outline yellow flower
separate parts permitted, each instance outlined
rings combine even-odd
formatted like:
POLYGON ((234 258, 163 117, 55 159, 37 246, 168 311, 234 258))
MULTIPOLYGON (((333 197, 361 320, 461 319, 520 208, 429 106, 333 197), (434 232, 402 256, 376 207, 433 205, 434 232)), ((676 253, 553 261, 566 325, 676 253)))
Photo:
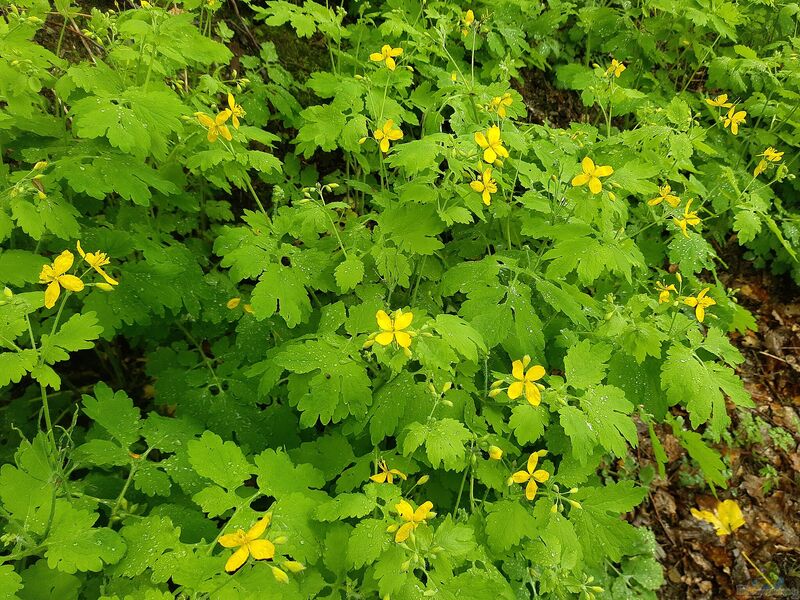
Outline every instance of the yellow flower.
POLYGON ((685 207, 683 216, 680 218, 674 217, 673 220, 680 228, 684 236, 688 238, 687 225, 695 226, 702 222, 695 211, 690 211, 689 208, 693 200, 689 199, 685 207))
POLYGON ((61 287, 69 291, 78 292, 84 290, 84 284, 77 276, 65 274, 72 267, 74 260, 74 256, 69 250, 64 250, 54 261, 52 265, 43 265, 42 269, 39 276, 39 283, 48 285, 45 292, 45 308, 52 308, 55 304, 61 292, 61 287))
POLYGON ((531 360, 530 356, 525 355, 522 360, 515 360, 512 364, 512 376, 515 380, 508 388, 507 393, 510 399, 514 400, 524 394, 527 401, 533 406, 538 406, 541 402, 541 392, 534 382, 542 378, 545 374, 545 369, 540 365, 535 365, 524 372, 531 360))
POLYGON ((538 489, 537 483, 544 483, 550 478, 550 474, 546 471, 542 469, 536 469, 539 458, 547 454, 547 450, 542 450, 531 454, 527 462, 526 470, 521 470, 512 474, 509 483, 527 483, 525 491, 526 498, 530 501, 534 499, 538 489))
POLYGON ((396 476, 405 481, 408 476, 397 469, 389 469, 385 461, 381 460, 378 465, 382 472, 372 475, 369 479, 377 483, 382 483, 386 482, 392 484, 395 476, 396 476))
POLYGON ((412 532, 422 523, 436 515, 432 511, 433 505, 430 501, 426 501, 415 510, 413 508, 410 503, 405 500, 401 500, 395 507, 402 520, 406 521, 396 530, 395 541, 401 543, 408 539, 412 532))
POLYGON ((93 269, 102 276, 106 283, 113 285, 118 285, 118 282, 109 276, 102 268, 104 266, 110 264, 110 261, 105 253, 101 252, 91 253, 85 253, 81 246, 80 241, 77 241, 77 251, 85 262, 93 269))
POLYGON ((746 111, 736 111, 735 107, 731 107, 726 117, 724 117, 724 127, 726 128, 730 127, 730 131, 735 135, 738 134, 739 124, 744 122, 747 114, 746 111))
POLYGON ((402 313, 402 309, 397 309, 391 318, 384 310, 379 310, 376 314, 377 323, 381 331, 375 338, 376 343, 387 346, 394 340, 403 348, 410 347, 412 339, 411 335, 403 330, 409 327, 413 319, 413 312, 402 313))
POLYGON ((270 512, 247 531, 239 529, 234 533, 221 536, 218 541, 224 548, 238 548, 227 560, 225 570, 229 572, 234 572, 244 564, 251 554, 255 560, 268 560, 274 558, 275 550, 273 543, 266 539, 259 539, 265 532, 271 521, 270 512))
POLYGON ((785 152, 779 151, 772 147, 767 147, 764 152, 757 156, 763 156, 767 161, 775 163, 781 161, 785 152))
POLYGON ((403 48, 392 48, 389 44, 382 45, 381 52, 372 53, 369 57, 372 62, 384 62, 389 69, 393 71, 397 67, 394 58, 399 57, 403 52, 403 48))
POLYGON ((655 284, 657 290, 659 291, 659 304, 669 302, 671 299, 671 292, 677 292, 674 284, 666 285, 660 281, 655 284))
POLYGON ((708 105, 716 107, 725 108, 729 108, 733 107, 733 104, 728 102, 728 94, 720 94, 713 99, 707 98, 705 100, 708 105))
POLYGON ((722 537, 732 533, 746 523, 740 508, 736 502, 732 500, 726 500, 718 503, 717 507, 713 512, 705 510, 698 510, 692 507, 691 514, 696 518, 705 521, 713 525, 718 536, 722 537))
POLYGON ((232 140, 232 135, 225 123, 231 116, 231 111, 226 109, 221 112, 213 119, 207 114, 200 112, 194 114, 202 126, 206 127, 208 131, 207 136, 208 141, 213 143, 221 136, 228 141, 232 140))
POLYGON ((671 186, 667 183, 659 188, 659 196, 648 201, 648 205, 655 206, 659 204, 664 200, 674 208, 676 208, 680 203, 680 198, 672 194, 671 186))
POLYGON ((241 297, 236 297, 229 299, 226 303, 226 307, 231 310, 232 310, 238 307, 241 301, 241 297))
POLYGON ((716 304, 716 301, 706 295, 710 288, 705 288, 695 297, 689 296, 684 299, 684 304, 695 308, 695 314, 698 321, 703 323, 705 315, 705 309, 716 304))
POLYGON ((495 97, 490 101, 489 110, 497 113, 500 118, 505 118, 507 115, 507 107, 510 107, 513 101, 510 93, 506 92, 501 96, 495 97))
POLYGON ((497 461, 501 460, 503 453, 503 449, 493 445, 488 448, 488 454, 491 459, 497 461))
POLYGON ((394 123, 392 119, 388 119, 384 124, 382 128, 374 131, 373 134, 374 139, 379 142, 380 150, 384 153, 388 153, 390 146, 390 141, 395 141, 403 138, 403 132, 398 128, 394 128, 394 123))
POLYGON ((479 131, 475 134, 474 138, 479 147, 483 149, 483 159, 485 163, 494 164, 500 157, 507 158, 509 154, 502 144, 500 127, 496 126, 492 126, 484 133, 479 131))
POLYGON ((602 190, 602 183, 599 178, 610 176, 614 171, 611 166, 596 166, 592 159, 587 156, 583 160, 581 164, 582 168, 582 172, 574 177, 571 182, 573 188, 587 184, 592 194, 599 194, 602 190))
POLYGON ((616 59, 612 59, 611 65, 607 68, 606 72, 606 76, 611 76, 612 74, 617 78, 621 77, 622 72, 626 70, 626 66, 621 62, 616 59))
POLYGON ((238 129, 240 124, 239 119, 247 115, 242 106, 236 103, 233 95, 229 93, 228 96, 228 104, 229 108, 225 110, 229 111, 232 118, 232 123, 235 129, 238 129))
POLYGON ((765 172, 769 164, 766 160, 760 160, 756 167, 755 168, 753 173, 754 177, 758 177, 761 173, 765 172))
POLYGON ((475 17, 474 13, 472 9, 468 9, 462 21, 464 26, 462 29, 462 35, 465 36, 468 34, 470 28, 475 21, 475 17))
POLYGON ((470 183, 470 188, 474 191, 481 194, 482 196, 483 203, 488 206, 491 202, 491 194, 498 192, 496 182, 492 177, 492 168, 490 167, 483 171, 480 179, 475 180, 470 183))

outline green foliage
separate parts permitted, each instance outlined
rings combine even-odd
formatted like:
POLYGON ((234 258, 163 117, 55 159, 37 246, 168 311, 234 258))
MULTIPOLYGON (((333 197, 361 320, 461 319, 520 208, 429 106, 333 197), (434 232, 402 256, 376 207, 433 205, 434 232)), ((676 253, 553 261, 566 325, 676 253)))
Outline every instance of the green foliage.
POLYGON ((724 488, 727 468, 714 446, 730 425, 725 404, 753 405, 734 369, 743 359, 726 337, 756 324, 717 276, 720 248, 738 243, 749 260, 800 280, 798 183, 792 172, 799 143, 797 6, 759 3, 536 3, 523 0, 469 6, 406 0, 331 8, 316 2, 146 1, 118 10, 25 0, 0 6, 0 285, 0 388, 3 398, 0 486, 0 598, 405 598, 654 598, 663 581, 653 534, 624 520, 648 494, 613 466, 636 449, 645 424, 661 473, 667 458, 657 434, 667 425, 690 458, 683 467, 724 488), (579 96, 586 109, 569 123, 541 123, 532 76, 556 79, 552 95, 579 96), (748 114, 734 133, 719 93, 748 114), (250 553, 241 566, 231 563, 238 546, 250 553))

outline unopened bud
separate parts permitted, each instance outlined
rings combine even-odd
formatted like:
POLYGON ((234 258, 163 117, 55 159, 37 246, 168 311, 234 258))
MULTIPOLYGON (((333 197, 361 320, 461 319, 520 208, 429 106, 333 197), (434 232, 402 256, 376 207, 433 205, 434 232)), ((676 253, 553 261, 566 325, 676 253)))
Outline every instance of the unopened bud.
POLYGON ((254 311, 252 305, 248 303, 243 305, 243 310, 248 314, 254 314, 254 311))
POLYGON ((452 408, 453 406, 453 402, 447 399, 445 399, 441 401, 442 404, 449 408, 452 408))
POLYGON ((13 296, 13 292, 10 288, 6 286, 3 290, 3 296, 8 299, 11 299, 13 296))
POLYGON ((282 563, 282 566, 293 573, 297 573, 301 572, 305 570, 305 566, 301 563, 297 561, 290 560, 282 563))
POLYGON ((502 449, 494 445, 491 445, 488 450, 489 457, 493 460, 498 461, 502 459, 503 453, 502 449))
POLYGON ((234 297, 234 298, 229 299, 226 304, 227 308, 232 310, 238 307, 242 299, 238 297, 234 297))
POLYGON ((451 389, 452 389, 453 385, 451 381, 449 381, 445 383, 442 388, 442 392, 445 393, 451 389))
POLYGON ((45 169, 48 165, 49 164, 45 161, 39 161, 34 165, 33 169, 37 171, 40 171, 45 169))
POLYGON ((417 480, 416 485, 423 485, 429 481, 430 477, 427 474, 422 476, 417 480))
POLYGON ((284 544, 288 542, 288 537, 284 535, 278 537, 273 540, 273 543, 279 545, 284 544))
POLYGON ((582 509, 582 505, 579 502, 572 500, 569 499, 567 500, 572 507, 578 509, 582 509))
POLYGON ((43 200, 47 198, 47 194, 44 192, 40 190, 38 190, 37 193, 37 195, 40 200, 43 200))
POLYGON ((107 292, 111 292, 115 288, 111 285, 107 283, 103 282, 100 282, 95 284, 95 288, 96 287, 101 290, 107 292))
POLYGON ((488 396, 491 398, 493 398, 500 394, 503 390, 498 388, 489 391, 488 396))

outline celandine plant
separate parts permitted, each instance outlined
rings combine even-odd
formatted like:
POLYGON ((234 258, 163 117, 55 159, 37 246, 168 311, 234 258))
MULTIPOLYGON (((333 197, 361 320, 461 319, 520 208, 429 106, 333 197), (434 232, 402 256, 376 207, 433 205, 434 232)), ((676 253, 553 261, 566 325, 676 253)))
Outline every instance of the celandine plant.
POLYGON ((3 439, 0 475, 0 595, 10 598, 392 598, 655 598, 662 581, 654 535, 623 520, 646 496, 648 478, 615 469, 647 435, 661 476, 668 459, 659 439, 669 430, 714 491, 725 488, 727 466, 713 447, 730 423, 725 405, 753 406, 734 370, 743 359, 726 336, 755 324, 717 277, 717 244, 734 232, 755 258, 796 273, 797 209, 779 201, 797 186, 790 172, 797 156, 796 50, 789 7, 723 5, 710 20, 676 6, 545 5, 524 1, 462 5, 404 0, 334 9, 312 2, 238 2, 230 15, 220 1, 145 2, 121 11, 27 0, 0 5, 0 341, 3 439), (520 91, 531 70, 555 67, 561 83, 580 91, 588 114, 565 128, 532 124, 520 91), (758 23, 770 23, 769 58, 732 39, 754 37, 758 23), (650 32, 678 28, 655 47, 650 32), (599 40, 597 30, 627 32, 599 40), (240 54, 245 38, 256 54, 240 54))

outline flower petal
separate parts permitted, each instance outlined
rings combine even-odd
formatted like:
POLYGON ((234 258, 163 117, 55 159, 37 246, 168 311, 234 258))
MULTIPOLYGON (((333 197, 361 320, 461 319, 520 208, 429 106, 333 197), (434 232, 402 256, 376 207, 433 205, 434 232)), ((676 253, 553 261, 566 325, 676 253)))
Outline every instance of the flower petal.
POLYGON ((526 499, 530 501, 534 499, 536 495, 538 489, 538 485, 534 479, 530 479, 526 487, 525 492, 526 499))
POLYGON ((521 396, 524 389, 524 385, 522 381, 516 381, 509 386, 507 392, 508 397, 513 400, 521 396))
POLYGON ((595 169, 595 165, 592 159, 587 156, 582 160, 581 164, 583 172, 588 175, 593 175, 595 169))
POLYGON ((399 346, 403 348, 409 348, 412 342, 412 338, 408 333, 401 331, 395 331, 394 334, 396 340, 399 346))
POLYGON ((53 308, 60 294, 60 284, 56 281, 52 281, 47 287, 45 293, 45 302, 44 304, 46 308, 53 308))
POLYGON ((59 284, 66 289, 70 291, 77 292, 81 292, 84 288, 84 284, 78 277, 71 275, 61 275, 58 279, 59 284))
POLYGON ((602 177, 609 176, 613 174, 614 170, 611 166, 605 165, 607 166, 600 166, 595 168, 594 175, 596 177, 602 177))
POLYGON ((412 522, 408 522, 399 527, 396 533, 395 538, 396 543, 402 543, 408 539, 411 533, 416 526, 416 524, 412 522))
POLYGON ((539 455, 536 451, 529 456, 526 467, 529 474, 531 474, 535 471, 538 464, 539 455))
POLYGON ((429 501, 426 501, 415 510, 413 517, 414 522, 422 522, 428 517, 428 513, 433 509, 433 503, 429 501))
POLYGON ((535 407, 540 405, 541 401, 541 393, 537 386, 533 383, 529 381, 525 381, 524 384, 525 397, 529 404, 535 407))
POLYGON ((518 471, 513 473, 511 477, 512 481, 516 483, 523 483, 527 482, 530 478, 530 474, 525 471, 518 471))
POLYGON ((218 540, 219 544, 226 548, 234 548, 242 545, 242 539, 240 533, 224 534, 218 540))
POLYGON ((389 70, 394 71, 396 68, 396 64, 395 60, 391 57, 387 57, 385 61, 386 65, 389 70))
POLYGON ((249 549, 255 560, 264 560, 273 559, 275 552, 275 548, 272 542, 266 539, 257 539, 249 543, 249 549))
POLYGON ((540 365, 534 365, 526 372, 525 379, 532 382, 541 379, 545 374, 545 369, 540 365))
POLYGON ((584 173, 580 173, 574 177, 571 181, 571 185, 574 187, 578 187, 586 184, 590 179, 590 175, 584 173))
POLYGON ((392 343, 395 336, 395 333, 391 331, 385 331, 378 334, 375 338, 375 342, 381 345, 386 346, 392 343))
POLYGON ((474 138, 476 143, 482 148, 486 148, 490 145, 485 136, 482 132, 476 132, 474 138))
POLYGON ((55 276, 59 276, 65 273, 72 267, 74 260, 74 255, 69 250, 65 250, 53 261, 53 270, 55 276))
POLYGON ((494 125, 495 126, 491 126, 487 132, 487 139, 490 145, 494 146, 501 141, 501 131, 498 126, 494 125))
POLYGON ((400 309, 395 313, 394 320, 394 330, 401 330, 407 328, 411 323, 413 319, 413 313, 409 311, 404 313, 400 309))
POLYGON ((369 479, 377 483, 384 483, 387 479, 388 474, 384 472, 373 475, 369 477, 369 479))
POLYGON ((393 325, 391 317, 382 309, 376 312, 376 320, 378 325, 381 330, 386 331, 393 331, 393 325))
POLYGON ((602 184, 600 180, 596 177, 590 177, 588 186, 592 194, 599 194, 602 190, 602 184))
POLYGON ((246 534, 246 538, 251 541, 260 538, 265 532, 271 521, 271 515, 268 514, 257 522, 248 530, 246 534))
POLYGON ((230 556, 225 565, 225 570, 228 572, 233 572, 240 568, 246 561, 249 556, 249 551, 247 546, 242 546, 230 556))
POLYGON ((395 509, 403 520, 410 521, 413 516, 413 509, 409 502, 405 500, 401 500, 395 505, 395 509))
POLYGON ((485 188, 484 184, 480 181, 475 180, 475 181, 470 182, 470 188, 474 191, 478 193, 482 193, 483 192, 485 188))

